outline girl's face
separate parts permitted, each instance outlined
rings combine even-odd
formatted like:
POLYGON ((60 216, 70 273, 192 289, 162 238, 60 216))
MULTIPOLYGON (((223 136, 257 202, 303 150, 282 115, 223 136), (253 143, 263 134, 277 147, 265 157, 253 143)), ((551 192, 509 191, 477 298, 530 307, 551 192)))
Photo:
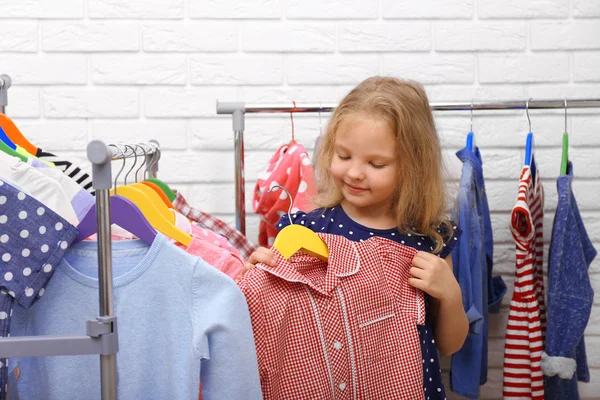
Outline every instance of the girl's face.
POLYGON ((346 203, 359 212, 389 214, 397 184, 397 175, 398 161, 396 157, 395 134, 385 121, 367 117, 355 117, 349 116, 342 121, 338 127, 334 147, 334 152, 331 164, 331 173, 338 188, 342 193, 346 203))

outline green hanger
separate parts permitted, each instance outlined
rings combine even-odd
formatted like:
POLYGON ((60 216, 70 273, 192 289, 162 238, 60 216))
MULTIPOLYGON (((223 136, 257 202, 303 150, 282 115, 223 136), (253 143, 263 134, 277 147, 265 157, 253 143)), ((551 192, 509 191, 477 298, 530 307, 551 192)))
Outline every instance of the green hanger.
POLYGON ((568 143, 567 120, 567 102, 566 98, 564 102, 565 108, 565 128, 562 141, 562 151, 561 162, 560 175, 567 175, 568 159, 568 143))
POLYGON ((166 183, 157 178, 148 178, 147 181, 155 184, 164 192, 168 199, 172 202, 176 199, 176 194, 170 188, 166 183))
POLYGON ((0 150, 6 153, 11 156, 19 158, 22 161, 26 163, 29 159, 27 157, 17 152, 8 146, 7 144, 0 140, 0 150))
POLYGON ((564 133, 563 135, 562 146, 562 150, 561 165, 560 174, 562 175, 566 175, 567 173, 568 161, 568 133, 564 133))

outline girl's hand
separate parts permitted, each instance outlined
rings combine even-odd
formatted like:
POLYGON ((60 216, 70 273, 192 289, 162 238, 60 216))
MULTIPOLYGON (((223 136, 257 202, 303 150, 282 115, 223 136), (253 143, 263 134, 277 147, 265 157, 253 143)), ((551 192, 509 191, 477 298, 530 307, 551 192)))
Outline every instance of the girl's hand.
POLYGON ((265 247, 260 247, 254 252, 253 252, 245 264, 244 268, 240 275, 239 275, 238 279, 242 277, 245 273, 254 267, 258 262, 268 265, 272 267, 276 266, 276 256, 272 251, 265 247))
POLYGON ((413 267, 409 270, 412 277, 408 279, 410 285, 423 291, 442 302, 446 300, 461 298, 461 294, 460 287, 456 279, 452 270, 446 261, 438 256, 427 252, 419 251, 413 259, 412 263, 413 267))

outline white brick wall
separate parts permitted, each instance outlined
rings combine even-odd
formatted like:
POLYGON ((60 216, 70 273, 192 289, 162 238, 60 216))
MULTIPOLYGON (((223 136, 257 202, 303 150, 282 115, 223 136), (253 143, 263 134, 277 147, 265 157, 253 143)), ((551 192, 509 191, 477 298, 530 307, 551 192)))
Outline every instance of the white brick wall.
MULTIPOLYGON (((215 115, 215 100, 259 102, 335 102, 362 79, 375 74, 387 74, 420 80, 425 84, 432 101, 484 100, 600 97, 600 0, 329 0, 0 0, 0 73, 8 73, 13 79, 7 111, 32 142, 85 163, 85 145, 92 137, 110 141, 159 139, 164 150, 158 174, 183 191, 196 206, 230 221, 234 221, 233 144, 230 118, 215 115)), ((516 192, 528 124, 523 112, 475 112, 474 130, 483 155, 495 237, 495 268, 513 288, 514 251, 507 223, 516 192)), ((568 124, 576 178, 574 188, 589 235, 600 250, 600 110, 570 110, 568 124)), ((537 154, 547 194, 545 228, 546 242, 550 239, 564 119, 562 112, 531 111, 537 154)), ((249 115, 246 120, 246 148, 247 208, 251 210, 252 186, 275 149, 291 137, 289 116, 249 115)), ((461 166, 453 154, 463 146, 469 123, 468 113, 438 113, 436 119, 444 149, 451 186, 455 188, 461 166)), ((503 336, 507 315, 508 295, 501 315, 491 317, 489 383, 482 388, 483 399, 500 399, 503 336)), ((598 294, 587 333, 588 356, 593 382, 580 385, 583 398, 598 398, 600 382, 600 298, 598 294)), ((296 138, 311 150, 319 129, 319 115, 295 115, 296 138)), ((593 285, 600 294, 600 257, 591 267, 593 285)), ((248 215, 248 235, 257 238, 258 217, 248 215)), ((322 115, 322 127, 329 116, 322 115)))

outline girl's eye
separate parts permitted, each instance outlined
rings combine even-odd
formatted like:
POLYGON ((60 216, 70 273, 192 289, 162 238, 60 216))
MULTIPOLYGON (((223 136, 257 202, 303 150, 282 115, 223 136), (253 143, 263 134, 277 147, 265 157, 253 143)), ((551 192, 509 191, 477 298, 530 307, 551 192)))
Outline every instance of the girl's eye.
POLYGON ((384 167, 385 167, 385 165, 381 165, 372 163, 370 163, 372 167, 377 168, 375 169, 380 169, 384 167))
POLYGON ((342 160, 347 160, 351 158, 348 156, 343 156, 338 154, 338 157, 342 160))

